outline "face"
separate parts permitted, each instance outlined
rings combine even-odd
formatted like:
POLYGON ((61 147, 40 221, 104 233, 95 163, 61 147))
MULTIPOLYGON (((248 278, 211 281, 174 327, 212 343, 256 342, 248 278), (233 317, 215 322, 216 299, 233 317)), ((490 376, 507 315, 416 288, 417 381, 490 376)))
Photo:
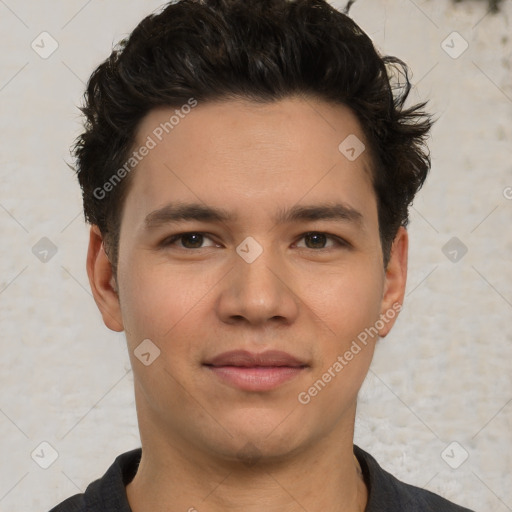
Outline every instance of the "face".
POLYGON ((358 157, 339 144, 346 139, 365 142, 357 117, 347 108, 311 99, 290 98, 269 105, 238 101, 199 104, 160 139, 155 135, 176 109, 153 110, 140 124, 135 147, 142 147, 151 137, 156 144, 137 166, 123 207, 116 291, 97 229, 92 229, 88 265, 93 291, 107 326, 116 330, 125 329, 133 369, 141 437, 164 440, 189 452, 208 453, 231 460, 243 456, 285 456, 353 427, 357 393, 367 373, 378 335, 385 336, 396 318, 405 286, 407 236, 403 227, 398 233, 386 271, 383 267, 375 193, 371 184, 368 150, 358 157))

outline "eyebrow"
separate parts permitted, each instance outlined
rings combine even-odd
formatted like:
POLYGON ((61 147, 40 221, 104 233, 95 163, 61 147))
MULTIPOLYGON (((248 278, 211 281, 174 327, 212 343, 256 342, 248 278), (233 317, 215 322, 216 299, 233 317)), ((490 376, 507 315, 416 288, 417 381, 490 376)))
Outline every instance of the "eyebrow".
MULTIPOLYGON (((237 221, 237 216, 224 209, 197 203, 170 203, 148 214, 145 219, 145 228, 149 230, 170 223, 174 223, 182 221, 224 222, 237 221)), ((301 206, 297 205, 289 209, 281 209, 273 219, 277 224, 322 220, 340 221, 355 224, 362 228, 364 218, 361 212, 346 204, 337 202, 325 204, 301 206)))

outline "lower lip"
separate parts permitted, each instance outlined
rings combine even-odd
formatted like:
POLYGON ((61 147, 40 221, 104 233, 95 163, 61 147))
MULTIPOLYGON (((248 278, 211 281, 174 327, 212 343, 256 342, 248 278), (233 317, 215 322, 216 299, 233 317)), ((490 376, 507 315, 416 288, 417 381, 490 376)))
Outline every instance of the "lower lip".
POLYGON ((248 391, 269 391, 294 378, 304 371, 305 367, 246 367, 224 366, 207 366, 208 369, 223 381, 240 389, 248 391))

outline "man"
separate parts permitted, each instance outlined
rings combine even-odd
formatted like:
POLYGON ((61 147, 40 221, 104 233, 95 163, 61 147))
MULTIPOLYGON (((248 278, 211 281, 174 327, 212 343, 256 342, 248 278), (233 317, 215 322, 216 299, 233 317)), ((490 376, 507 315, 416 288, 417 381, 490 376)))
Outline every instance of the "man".
POLYGON ((103 478, 56 507, 53 512, 88 511, 150 512, 289 511, 467 511, 434 494, 399 482, 353 442, 357 395, 367 373, 377 341, 388 334, 400 310, 406 285, 408 242, 408 206, 426 178, 431 163, 424 142, 432 124, 423 104, 404 108, 409 89, 406 66, 397 59, 378 55, 370 40, 352 20, 322 0, 270 0, 254 2, 239 0, 182 0, 143 20, 91 77, 86 93, 86 125, 74 148, 86 219, 91 225, 87 269, 93 294, 107 328, 125 332, 134 375, 136 402, 142 448, 119 456, 103 478), (396 71, 403 75, 401 88, 392 77, 396 71))

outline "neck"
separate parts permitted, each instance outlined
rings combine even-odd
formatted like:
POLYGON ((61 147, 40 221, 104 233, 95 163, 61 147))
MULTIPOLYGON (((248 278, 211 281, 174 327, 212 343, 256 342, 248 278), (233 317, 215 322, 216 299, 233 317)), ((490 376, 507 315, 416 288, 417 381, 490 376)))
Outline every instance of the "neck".
POLYGON ((207 455, 191 446, 185 446, 182 440, 174 440, 172 445, 167 437, 162 443, 158 442, 158 435, 142 436, 142 459, 136 476, 127 487, 128 499, 133 512, 226 512, 259 512, 264 508, 266 512, 313 512, 327 510, 339 512, 364 512, 367 500, 367 491, 359 464, 353 453, 353 428, 348 432, 336 432, 295 455, 279 461, 249 457, 242 462, 207 455))

